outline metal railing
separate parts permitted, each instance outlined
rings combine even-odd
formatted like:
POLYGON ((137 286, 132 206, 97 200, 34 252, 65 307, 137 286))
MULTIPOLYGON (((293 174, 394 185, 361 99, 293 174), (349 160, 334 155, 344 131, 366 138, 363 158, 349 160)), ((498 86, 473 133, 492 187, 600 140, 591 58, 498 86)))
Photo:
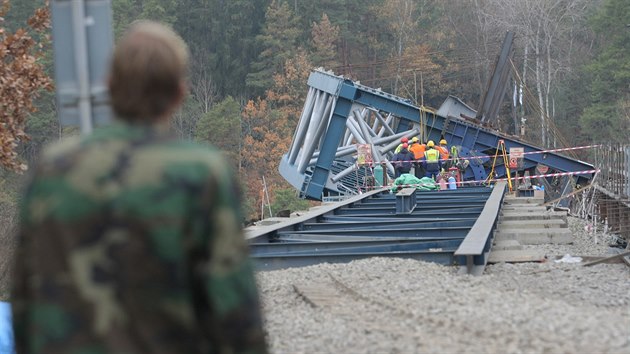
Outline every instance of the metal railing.
POLYGON ((630 145, 608 145, 594 150, 594 165, 601 170, 597 182, 600 187, 605 189, 613 194, 613 195, 622 199, 628 199, 630 196, 630 145))

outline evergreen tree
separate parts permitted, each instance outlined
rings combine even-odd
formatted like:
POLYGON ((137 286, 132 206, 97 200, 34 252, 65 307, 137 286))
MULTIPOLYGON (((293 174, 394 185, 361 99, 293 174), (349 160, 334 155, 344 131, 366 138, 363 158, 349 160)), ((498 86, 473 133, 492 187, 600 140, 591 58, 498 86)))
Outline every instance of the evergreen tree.
POLYGON ((262 50, 259 55, 257 61, 252 64, 252 70, 247 76, 246 84, 257 95, 262 95, 266 90, 272 86, 274 74, 283 72, 285 62, 295 54, 297 47, 297 41, 300 31, 298 28, 298 18, 295 16, 287 3, 279 0, 273 0, 266 12, 265 19, 265 26, 262 34, 256 37, 262 46, 262 50))
POLYGON ((589 103, 580 118, 580 124, 583 130, 596 142, 605 142, 609 140, 617 142, 627 142, 627 138, 630 131, 630 116, 627 108, 630 103, 630 52, 630 29, 628 25, 630 21, 630 3, 626 0, 607 0, 599 12, 593 17, 592 24, 594 30, 603 44, 600 48, 599 53, 592 63, 586 67, 586 77, 590 83, 590 92, 589 103))
POLYGON ((276 215, 276 213, 283 210, 296 211, 304 211, 309 209, 309 203, 307 200, 301 199, 297 196, 297 191, 291 187, 286 189, 276 189, 273 193, 273 201, 271 205, 273 215, 276 215))
POLYGON ((256 38, 260 33, 264 21, 265 9, 271 0, 189 0, 179 3, 178 16, 176 28, 190 46, 194 60, 194 64, 198 66, 205 66, 213 80, 221 97, 229 95, 243 99, 252 96, 247 93, 245 83, 246 77, 250 70, 250 64, 257 57, 258 49, 256 38))
POLYGON ((197 124, 196 137, 198 140, 208 142, 224 152, 229 161, 233 161, 236 165, 232 166, 236 169, 239 158, 241 144, 240 143, 240 117, 241 115, 239 103, 229 96, 222 101, 215 105, 209 112, 202 116, 197 124))
POLYGON ((128 27, 131 23, 139 17, 141 10, 141 3, 137 0, 113 0, 112 3, 113 25, 114 34, 117 39, 128 27))
POLYGON ((325 68, 330 68, 338 65, 337 56, 337 46, 339 39, 339 27, 332 25, 326 13, 324 13, 319 23, 313 23, 311 32, 312 38, 313 51, 311 56, 311 60, 315 66, 322 66, 325 68))

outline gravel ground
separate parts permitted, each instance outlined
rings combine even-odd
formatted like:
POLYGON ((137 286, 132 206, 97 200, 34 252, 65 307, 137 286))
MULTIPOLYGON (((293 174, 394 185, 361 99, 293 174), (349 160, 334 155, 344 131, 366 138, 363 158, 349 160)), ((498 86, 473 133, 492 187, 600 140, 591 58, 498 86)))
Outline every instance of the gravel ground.
MULTIPOLYGON (((483 276, 456 275, 456 269, 419 261, 394 258, 372 258, 344 264, 325 264, 307 267, 257 273, 263 304, 263 310, 270 349, 275 353, 565 353, 630 353, 630 267, 623 264, 601 264, 585 268, 580 264, 554 262, 489 265, 483 276), (305 289, 318 288, 319 300, 314 296, 305 289)), ((567 254, 597 256, 611 253, 605 243, 611 236, 598 235, 598 243, 584 230, 585 222, 570 217, 570 223, 575 239, 574 245, 545 245, 540 247, 551 257, 567 254)))

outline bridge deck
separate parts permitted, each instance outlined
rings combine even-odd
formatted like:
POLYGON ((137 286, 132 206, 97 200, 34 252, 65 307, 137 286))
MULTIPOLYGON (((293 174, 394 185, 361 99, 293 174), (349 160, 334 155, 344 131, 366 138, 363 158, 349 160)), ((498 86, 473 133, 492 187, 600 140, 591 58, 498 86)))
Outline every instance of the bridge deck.
MULTIPOLYGON (((471 254, 471 244, 489 244, 494 224, 485 225, 487 219, 496 218, 505 188, 504 183, 499 183, 493 187, 473 187, 433 192, 415 191, 416 204, 410 214, 396 214, 396 198, 406 197, 391 194, 386 190, 374 191, 334 205, 325 206, 300 217, 286 220, 259 230, 249 230, 247 234, 250 244, 252 257, 258 270, 269 270, 300 266, 306 266, 325 262, 342 263, 368 257, 400 257, 426 260, 447 265, 461 264, 455 253, 465 242, 467 255, 471 254), (458 207, 466 209, 463 213, 458 207), (415 211, 421 207, 421 212, 415 211)), ((488 250, 482 246, 475 255, 475 261, 488 250)))

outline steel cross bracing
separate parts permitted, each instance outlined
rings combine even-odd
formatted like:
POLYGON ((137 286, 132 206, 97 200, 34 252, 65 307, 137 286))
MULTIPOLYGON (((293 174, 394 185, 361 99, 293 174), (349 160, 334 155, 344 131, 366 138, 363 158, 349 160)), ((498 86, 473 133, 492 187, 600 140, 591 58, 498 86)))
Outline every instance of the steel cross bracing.
MULTIPOLYGON (((480 223, 487 223, 488 218, 478 219, 489 208, 495 211, 494 218, 498 215, 499 199, 494 198, 490 207, 487 200, 494 194, 502 196, 505 190, 504 183, 498 183, 496 187, 472 187, 441 191, 415 191, 416 202, 410 211, 400 211, 395 200, 401 197, 384 190, 377 190, 313 211, 306 215, 259 229, 248 229, 247 234, 251 249, 251 256, 258 270, 268 270, 330 262, 336 263, 377 256, 413 258, 449 265, 457 264, 455 253, 465 239, 472 237, 470 231, 480 223)), ((476 232, 476 238, 485 236, 484 245, 489 242, 493 223, 491 221, 483 236, 476 232)))
MULTIPOLYGON (((356 143, 372 144, 372 158, 376 164, 384 164, 391 177, 395 172, 389 161, 403 136, 410 138, 419 135, 421 109, 407 100, 320 70, 313 71, 308 79, 309 92, 288 153, 283 156, 279 169, 282 176, 306 198, 318 200, 328 196, 359 194, 359 187, 365 175, 373 173, 371 169, 358 168, 355 163, 356 143)), ((543 151, 543 149, 471 122, 465 117, 474 117, 476 112, 451 95, 437 112, 423 110, 427 140, 439 141, 443 134, 449 145, 459 146, 460 157, 469 158, 470 163, 463 175, 465 181, 484 181, 490 169, 490 159, 486 157, 473 157, 493 155, 499 140, 503 139, 508 150, 513 147, 523 147, 525 153, 543 151)), ((525 154, 521 175, 524 170, 532 172, 539 163, 550 167, 550 171, 566 172, 592 170, 592 165, 555 153, 525 154)), ((578 175, 578 183, 586 184, 593 175, 578 175)), ((501 164, 494 169, 499 177, 505 176, 505 167, 501 164)))

